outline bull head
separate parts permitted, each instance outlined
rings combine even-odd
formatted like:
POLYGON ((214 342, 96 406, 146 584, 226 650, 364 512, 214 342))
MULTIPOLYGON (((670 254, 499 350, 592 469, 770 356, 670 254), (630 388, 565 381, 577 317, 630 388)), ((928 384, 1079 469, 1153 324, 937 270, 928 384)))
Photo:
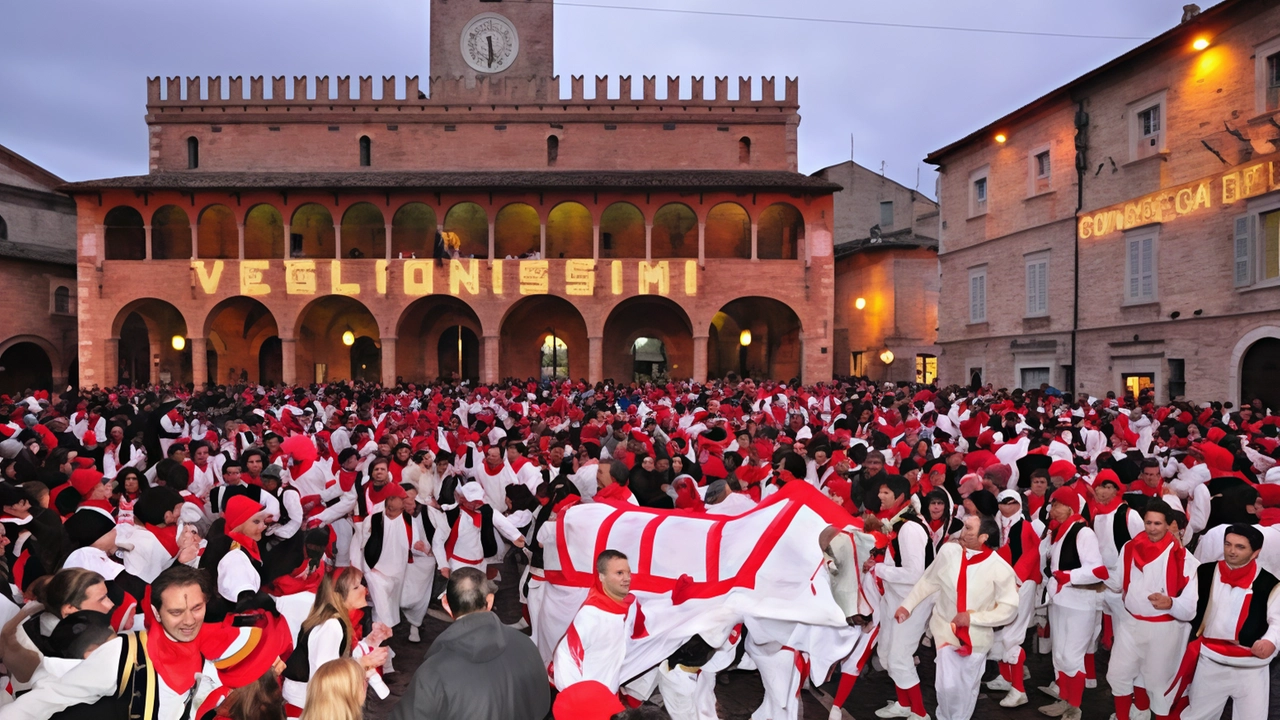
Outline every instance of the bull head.
POLYGON ((861 578, 861 558, 868 558, 875 542, 872 537, 853 528, 843 530, 828 525, 819 536, 819 542, 828 570, 832 594, 850 625, 863 624, 871 617, 872 609, 860 588, 861 578))

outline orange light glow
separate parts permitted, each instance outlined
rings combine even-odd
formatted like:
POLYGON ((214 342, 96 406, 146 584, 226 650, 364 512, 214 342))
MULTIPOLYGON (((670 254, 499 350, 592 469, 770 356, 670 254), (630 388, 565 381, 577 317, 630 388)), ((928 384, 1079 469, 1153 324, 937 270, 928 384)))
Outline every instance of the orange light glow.
POLYGON ((1007 141, 1007 136, 1003 133, 998 133, 995 137, 996 142, 1002 144, 1007 141))
POLYGON ((1201 37, 1194 40, 1192 47, 1197 51, 1201 51, 1207 48, 1210 44, 1208 39, 1201 37))

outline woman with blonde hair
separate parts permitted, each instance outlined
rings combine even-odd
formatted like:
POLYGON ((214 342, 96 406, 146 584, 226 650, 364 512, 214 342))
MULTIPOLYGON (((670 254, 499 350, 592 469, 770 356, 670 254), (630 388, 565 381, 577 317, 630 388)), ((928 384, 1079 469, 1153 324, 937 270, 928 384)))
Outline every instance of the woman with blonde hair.
MULTIPOLYGON (((351 612, 369 607, 361 570, 349 566, 335 575, 326 575, 320 583, 312 609, 300 628, 294 650, 290 656, 283 674, 282 689, 289 718, 299 718, 313 697, 309 684, 322 665, 338 659, 354 659, 362 669, 360 676, 385 664, 390 650, 378 645, 391 636, 391 630, 381 623, 375 623, 372 632, 362 640, 351 620, 351 612)), ((322 714, 308 713, 314 717, 327 717, 322 714)))
POLYGON ((303 720, 362 720, 366 692, 365 671, 361 664, 350 658, 343 657, 324 663, 313 674, 306 693, 306 708, 302 716, 303 720))

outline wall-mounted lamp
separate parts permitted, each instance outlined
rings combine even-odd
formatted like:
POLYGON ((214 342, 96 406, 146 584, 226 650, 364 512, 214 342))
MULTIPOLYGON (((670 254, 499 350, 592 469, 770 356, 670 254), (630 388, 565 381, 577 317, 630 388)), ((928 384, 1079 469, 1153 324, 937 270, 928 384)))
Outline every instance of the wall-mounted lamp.
POLYGON ((171 340, 171 344, 174 350, 181 352, 185 349, 186 341, 184 337, 180 335, 174 335, 171 340))
POLYGON ((861 310, 865 309, 866 305, 866 300, 862 297, 857 297, 854 304, 857 310, 861 310))
POLYGON ((739 340, 742 347, 747 347, 751 345, 753 339, 751 331, 749 329, 745 329, 741 332, 739 340))
POLYGON ((1008 138, 1007 138, 1006 134, 1002 133, 997 133, 994 138, 997 143, 1002 144, 1006 142, 1008 138))
POLYGON ((1201 51, 1205 49, 1209 46, 1210 42, 1207 38, 1199 37, 1194 40, 1192 45, 1193 49, 1197 51, 1201 51))
POLYGON ((893 363, 895 357, 893 352, 887 348, 878 356, 884 364, 888 365, 893 363))
POLYGON ((349 347, 353 345, 355 341, 355 334, 350 330, 346 330, 342 335, 342 341, 344 345, 349 347))

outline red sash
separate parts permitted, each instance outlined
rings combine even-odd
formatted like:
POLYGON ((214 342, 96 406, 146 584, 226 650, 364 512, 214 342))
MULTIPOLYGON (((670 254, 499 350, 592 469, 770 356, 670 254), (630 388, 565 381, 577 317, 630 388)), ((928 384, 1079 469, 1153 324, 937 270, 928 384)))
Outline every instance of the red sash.
MULTIPOLYGON (((962 549, 959 574, 957 582, 957 599, 956 604, 957 614, 967 612, 967 575, 969 567, 980 563, 988 558, 993 552, 990 547, 985 546, 970 559, 966 551, 962 549)), ((961 644, 957 652, 961 657, 970 655, 973 650, 969 626, 958 627, 953 624, 953 629, 961 644)))

